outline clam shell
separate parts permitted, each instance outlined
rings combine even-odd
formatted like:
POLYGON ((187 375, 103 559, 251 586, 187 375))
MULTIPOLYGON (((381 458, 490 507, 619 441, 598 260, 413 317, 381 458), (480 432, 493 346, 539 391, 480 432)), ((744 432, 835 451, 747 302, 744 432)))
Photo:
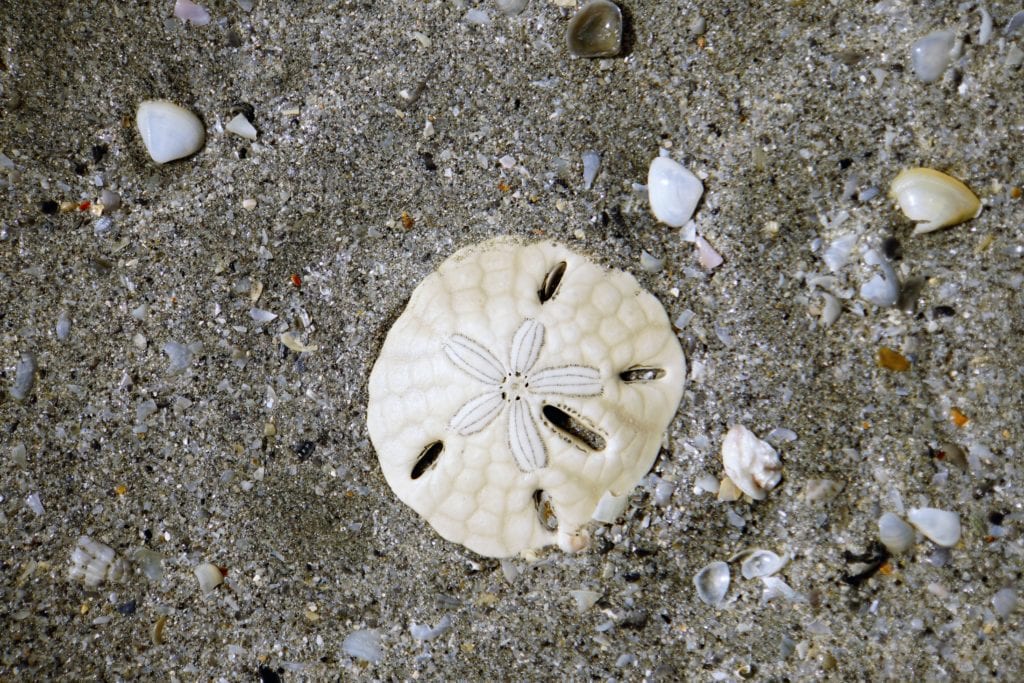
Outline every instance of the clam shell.
POLYGON ((899 554, 905 552, 914 545, 916 538, 913 528, 892 512, 886 512, 878 519, 879 533, 879 539, 892 554, 899 554))
POLYGON ((672 227, 682 227, 692 216, 703 193, 703 184, 694 174, 672 159, 660 156, 653 159, 650 164, 647 184, 651 210, 657 220, 672 227))
POLYGON ((719 606, 727 593, 730 582, 730 576, 728 564, 721 561, 716 561, 707 565, 695 575, 693 581, 699 597, 704 603, 713 606, 719 606))
POLYGON ((907 511, 907 518, 916 529, 939 546, 952 547, 959 541, 961 533, 961 525, 958 513, 934 508, 912 508, 907 511))
POLYGON ((919 234, 958 224, 977 216, 981 209, 980 201, 968 187, 960 181, 936 170, 925 168, 910 168, 902 171, 894 180, 890 189, 890 197, 897 200, 903 213, 909 218, 918 223, 912 234, 919 234))
POLYGON ((576 56, 592 58, 599 57, 611 57, 617 55, 621 49, 623 30, 622 14, 620 8, 614 3, 607 0, 592 0, 575 14, 569 22, 567 29, 567 45, 570 52, 576 56))
POLYGON ((786 558, 782 557, 771 551, 759 549, 754 549, 743 562, 741 566, 741 573, 745 579, 751 579, 761 577, 768 577, 780 571, 786 565, 786 558))

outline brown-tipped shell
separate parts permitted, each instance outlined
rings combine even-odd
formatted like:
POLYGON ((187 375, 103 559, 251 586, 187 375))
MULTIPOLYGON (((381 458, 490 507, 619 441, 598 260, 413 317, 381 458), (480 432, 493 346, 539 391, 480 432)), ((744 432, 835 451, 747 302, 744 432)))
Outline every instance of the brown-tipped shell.
POLYGON ((891 186, 889 196, 897 200, 903 213, 909 218, 917 223, 913 234, 920 234, 955 225, 977 216, 981 209, 980 201, 967 186, 957 179, 935 170, 927 168, 908 168, 898 174, 891 186))

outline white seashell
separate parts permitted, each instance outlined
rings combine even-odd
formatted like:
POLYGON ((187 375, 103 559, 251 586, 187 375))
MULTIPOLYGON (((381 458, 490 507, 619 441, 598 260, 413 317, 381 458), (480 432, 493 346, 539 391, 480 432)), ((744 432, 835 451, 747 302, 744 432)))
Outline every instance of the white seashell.
POLYGON ((652 160, 649 168, 648 181, 648 192, 651 209, 657 220, 673 227, 681 227, 690 220, 703 193, 703 185, 697 177, 674 160, 659 156, 652 160))
POLYGON ((244 114, 239 113, 225 125, 225 130, 246 139, 255 141, 257 138, 257 131, 250 121, 246 118, 244 114))
POLYGON ((892 307, 899 301, 900 284, 895 271, 889 262, 877 250, 871 249, 864 254, 864 262, 869 266, 874 266, 878 268, 879 272, 861 286, 859 293, 861 298, 872 304, 883 307, 892 307))
POLYGON ((913 234, 919 234, 958 224, 977 216, 981 210, 981 203, 968 187, 958 180, 938 171, 927 168, 910 168, 902 171, 894 180, 890 188, 889 197, 897 200, 904 214, 913 221, 918 222, 913 234))
POLYGON ((611 524, 615 522, 618 517, 622 515, 628 503, 629 495, 616 495, 609 491, 602 496, 598 503, 592 517, 596 521, 607 524, 611 524))
POLYGON ((176 0, 173 12, 174 17, 179 19, 183 22, 191 22, 192 24, 200 26, 209 24, 211 20, 209 12, 203 7, 188 0, 176 0))
POLYGON ((599 171, 601 162, 601 154, 594 150, 588 150, 582 154, 583 168, 583 177, 584 189, 590 189, 599 171))
POLYGON ((137 111, 136 123, 144 144, 152 159, 159 164, 189 156, 199 150, 205 142, 205 131, 202 123, 195 114, 177 105, 165 100, 149 100, 141 102, 137 111))
POLYGON ((91 587, 96 587, 106 580, 113 581, 118 581, 127 573, 128 565, 123 559, 118 559, 113 548, 83 535, 79 539, 71 557, 72 566, 69 573, 71 579, 82 579, 85 585, 91 587))
POLYGON ((193 572, 198 580, 201 591, 204 595, 208 594, 223 582, 224 576, 220 569, 215 565, 211 563, 202 563, 194 568, 193 572))
POLYGON ((777 598, 782 598, 789 602, 796 602, 801 601, 805 598, 780 578, 772 576, 760 576, 764 588, 761 600, 761 604, 765 604, 777 598))
POLYGON ((375 629, 361 629, 351 633, 343 640, 342 649, 344 653, 355 658, 374 664, 379 662, 383 655, 380 632, 375 629))
POLYGON ((429 641, 434 639, 446 632, 452 626, 452 620, 450 616, 446 614, 441 619, 436 626, 432 627, 425 625, 421 625, 414 622, 410 625, 410 633, 414 640, 421 641, 429 641))
POLYGON ((950 60, 955 38, 954 33, 950 31, 936 31, 920 39, 913 44, 911 51, 912 65, 916 76, 921 82, 930 83, 939 79, 947 68, 950 60))
POLYGON ((916 536, 914 529, 893 512, 886 512, 878 519, 879 533, 879 539, 892 554, 900 554, 910 549, 915 544, 916 536))
POLYGON ((781 557, 774 552, 760 549, 754 549, 741 564, 741 573, 745 579, 751 579, 761 577, 768 577, 780 571, 785 565, 787 561, 787 557, 781 557))
POLYGON ((702 268, 709 271, 713 270, 719 266, 724 262, 723 258, 710 244, 703 236, 697 235, 696 242, 698 257, 698 261, 702 268))
POLYGON ((766 442, 759 439, 748 429, 741 425, 736 425, 731 428, 724 438, 721 449, 724 468, 729 479, 744 493, 757 500, 766 498, 767 491, 775 487, 781 479, 781 462, 775 450, 766 442))
POLYGON ((728 564, 721 561, 716 561, 707 565, 696 574, 693 580, 699 598, 705 603, 712 606, 719 606, 726 595, 730 582, 730 576, 728 564))
POLYGON ((957 513, 934 508, 912 508, 907 511, 907 518, 914 527, 929 539, 938 545, 945 547, 952 547, 959 541, 961 533, 961 524, 957 513))
POLYGON ((569 595, 573 598, 576 604, 577 612, 582 614, 595 605, 602 596, 602 594, 598 592, 590 590, 581 589, 579 590, 573 590, 569 591, 569 595))

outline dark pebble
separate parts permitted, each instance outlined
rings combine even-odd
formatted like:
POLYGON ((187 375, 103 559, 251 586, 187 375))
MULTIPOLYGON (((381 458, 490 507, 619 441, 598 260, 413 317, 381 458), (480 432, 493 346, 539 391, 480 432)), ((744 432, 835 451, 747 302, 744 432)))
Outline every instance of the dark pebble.
POLYGON ((122 604, 117 607, 117 611, 123 615, 129 615, 134 614, 137 608, 137 604, 135 600, 131 600, 122 604))
POLYGON ((59 205, 57 201, 51 200, 47 200, 40 203, 40 209, 44 214, 51 215, 56 214, 59 210, 59 205))
POLYGON ((295 452, 301 459, 305 459, 311 456, 315 449, 315 443, 307 440, 298 443, 293 447, 295 452))
POLYGON ((260 677, 261 683, 281 683, 281 677, 278 672, 266 666, 259 666, 258 673, 260 677))
POLYGON ((933 317, 937 318, 942 317, 951 317, 955 315, 955 310, 953 307, 946 305, 938 305, 940 306, 935 306, 932 310, 933 317))

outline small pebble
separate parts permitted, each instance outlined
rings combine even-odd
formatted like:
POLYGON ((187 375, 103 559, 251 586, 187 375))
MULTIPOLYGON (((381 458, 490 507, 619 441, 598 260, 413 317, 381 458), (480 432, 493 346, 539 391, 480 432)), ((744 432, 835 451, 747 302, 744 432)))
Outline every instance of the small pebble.
POLYGON ((30 353, 24 353, 15 368, 15 377, 14 382, 10 389, 10 395, 14 400, 19 402, 24 400, 30 392, 34 384, 37 367, 34 354, 30 353))
POLYGON ((921 82, 930 83, 940 79, 951 59, 951 52, 954 44, 955 36, 953 32, 943 30, 934 32, 920 39, 913 44, 911 51, 911 57, 913 69, 916 76, 921 82))
POLYGON ((696 176, 677 162, 667 157, 660 156, 653 159, 649 167, 648 182, 648 192, 651 209, 657 220, 673 227, 682 227, 690 220, 703 193, 703 184, 696 176))
POLYGON ((136 124, 148 153, 157 164, 161 164, 192 155, 202 147, 205 141, 205 130, 199 118, 191 112, 175 104, 165 100, 148 100, 140 103, 136 117, 136 124))
POLYGON ((378 663, 383 656, 380 633, 376 630, 370 629, 362 629, 351 633, 343 640, 342 649, 345 654, 373 664, 378 663))
POLYGON ((190 22, 195 25, 200 26, 209 24, 211 20, 209 12, 203 7, 188 0, 176 0, 173 12, 173 16, 183 22, 190 22))
POLYGON ((878 367, 897 372, 905 372, 910 369, 910 363, 903 355, 896 351, 887 347, 881 347, 877 352, 877 363, 878 367))
POLYGON ((1006 587, 996 592, 992 598, 993 609, 1001 617, 1006 617, 1013 613, 1017 607, 1018 601, 1016 589, 1012 587, 1006 587))
POLYGON ((194 568, 193 572, 198 580, 201 592, 205 595, 210 593, 223 582, 224 576, 220 569, 215 565, 211 563, 202 563, 194 568))
POLYGON ((507 16, 514 16, 522 13, 528 4, 528 0, 496 0, 495 4, 502 13, 507 16))
POLYGON ((567 25, 567 46, 571 54, 584 58, 610 57, 620 54, 623 30, 622 13, 616 4, 607 0, 592 0, 577 11, 567 25))
POLYGON ((588 150, 582 154, 583 168, 583 177, 584 189, 590 189, 599 171, 601 162, 601 156, 599 152, 592 150, 588 150))

